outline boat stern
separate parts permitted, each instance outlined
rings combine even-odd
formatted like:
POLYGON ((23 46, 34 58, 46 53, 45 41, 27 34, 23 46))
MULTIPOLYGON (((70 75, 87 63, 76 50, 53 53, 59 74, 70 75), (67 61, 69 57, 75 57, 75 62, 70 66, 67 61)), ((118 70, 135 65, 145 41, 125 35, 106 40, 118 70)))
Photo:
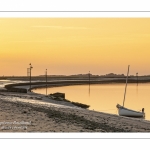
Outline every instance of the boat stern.
POLYGON ((118 109, 122 107, 121 105, 117 104, 116 106, 118 109))

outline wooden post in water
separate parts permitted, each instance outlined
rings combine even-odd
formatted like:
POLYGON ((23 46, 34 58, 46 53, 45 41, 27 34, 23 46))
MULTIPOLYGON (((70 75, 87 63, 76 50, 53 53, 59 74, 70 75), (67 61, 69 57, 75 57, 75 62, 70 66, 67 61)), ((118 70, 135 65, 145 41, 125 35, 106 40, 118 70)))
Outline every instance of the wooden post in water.
POLYGON ((90 85, 90 70, 89 72, 89 87, 90 85))
POLYGON ((136 73, 137 81, 137 87, 138 85, 138 73, 136 73))
POLYGON ((31 91, 31 69, 33 68, 30 62, 29 66, 30 64, 30 93, 31 91))
POLYGON ((47 94, 47 68, 46 70, 46 96, 47 94))
POLYGON ((90 95, 90 70, 89 72, 89 97, 90 95))
POLYGON ((123 106, 124 106, 125 99, 126 93, 127 83, 128 79, 129 69, 130 65, 128 65, 128 69, 126 81, 125 91, 124 95, 123 106))

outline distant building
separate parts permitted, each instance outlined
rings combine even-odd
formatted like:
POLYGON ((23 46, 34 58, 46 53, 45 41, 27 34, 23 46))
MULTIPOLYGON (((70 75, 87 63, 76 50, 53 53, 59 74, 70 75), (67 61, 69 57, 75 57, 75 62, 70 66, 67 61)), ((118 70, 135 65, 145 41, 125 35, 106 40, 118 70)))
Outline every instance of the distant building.
POLYGON ((134 75, 130 75, 130 77, 134 77, 134 75))
POLYGON ((126 75, 122 74, 118 74, 110 73, 105 75, 108 77, 124 77, 126 75))

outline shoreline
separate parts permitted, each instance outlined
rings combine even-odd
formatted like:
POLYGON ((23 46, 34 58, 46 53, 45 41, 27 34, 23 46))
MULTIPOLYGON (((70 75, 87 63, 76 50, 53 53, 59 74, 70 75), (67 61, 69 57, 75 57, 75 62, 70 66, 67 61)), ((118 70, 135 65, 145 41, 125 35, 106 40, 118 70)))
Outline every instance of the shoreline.
MULTIPOLYGON (((47 82, 47 83, 43 81, 44 82, 39 82, 39 81, 37 82, 35 81, 31 83, 31 90, 34 89, 41 88, 45 88, 47 84, 48 89, 49 88, 56 87, 68 86, 77 85, 86 85, 101 84, 125 84, 126 82, 126 80, 124 79, 112 79, 114 80, 110 79, 112 80, 92 80, 91 79, 90 84, 89 83, 89 81, 84 80, 80 81, 82 80, 74 80, 70 81, 70 80, 68 81, 64 80, 66 81, 61 80, 56 82, 56 81, 47 82)), ((12 91, 16 92, 16 91, 20 92, 24 92, 25 93, 29 91, 30 89, 30 82, 25 82, 21 83, 15 83, 7 84, 4 86, 7 91, 12 91)), ((128 84, 135 84, 133 83, 137 84, 137 80, 133 79, 130 79, 128 82, 128 84)), ((138 84, 146 83, 150 83, 150 80, 140 80, 139 79, 138 84)))
MULTIPOLYGON (((150 121, 141 119, 124 117, 113 114, 106 113, 85 109, 80 108, 68 103, 69 102, 56 101, 49 98, 44 95, 30 92, 26 93, 4 92, 0 92, 0 128, 0 132, 113 132, 150 132, 150 121), (2 126, 2 122, 15 122, 13 121, 19 122, 23 121, 25 122, 29 122, 30 124, 26 126, 19 126, 15 128, 11 126, 6 124, 2 126)), ((63 86, 65 85, 60 85, 63 86)))
POLYGON ((73 106, 67 106, 68 102, 63 105, 59 102, 56 104, 50 103, 52 102, 47 102, 47 104, 40 104, 44 100, 38 100, 36 96, 33 100, 34 94, 26 94, 10 93, 10 99, 5 98, 5 95, 1 96, 0 97, 0 132, 112 132, 110 133, 119 132, 150 132, 150 121, 145 120, 141 119, 124 117, 116 115, 85 109, 73 106), (8 125, 3 122, 15 122, 13 121, 19 122, 23 121, 29 123, 29 125, 23 125, 25 126, 18 125, 8 125), (28 101, 24 100, 24 102, 16 100, 12 101, 13 96, 19 96, 19 99, 29 96, 31 96, 27 98, 28 101), (39 103, 32 103, 32 101, 38 101, 39 103), (15 130, 13 127, 15 126, 15 130))

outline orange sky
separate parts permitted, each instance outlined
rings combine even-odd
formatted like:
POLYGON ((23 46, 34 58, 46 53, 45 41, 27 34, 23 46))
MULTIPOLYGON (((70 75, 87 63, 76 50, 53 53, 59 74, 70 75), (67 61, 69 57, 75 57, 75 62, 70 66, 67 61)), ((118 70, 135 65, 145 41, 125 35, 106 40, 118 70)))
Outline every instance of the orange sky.
POLYGON ((66 75, 73 74, 88 73, 89 71, 93 74, 97 74, 101 75, 111 73, 121 74, 122 73, 126 74, 128 65, 130 65, 130 74, 136 75, 136 71, 141 75, 150 74, 150 58, 149 60, 150 52, 150 18, 79 18, 0 18, 0 76, 5 75, 26 75, 30 61, 33 66, 32 75, 39 75, 44 74, 46 67, 49 75, 60 74, 66 75))

